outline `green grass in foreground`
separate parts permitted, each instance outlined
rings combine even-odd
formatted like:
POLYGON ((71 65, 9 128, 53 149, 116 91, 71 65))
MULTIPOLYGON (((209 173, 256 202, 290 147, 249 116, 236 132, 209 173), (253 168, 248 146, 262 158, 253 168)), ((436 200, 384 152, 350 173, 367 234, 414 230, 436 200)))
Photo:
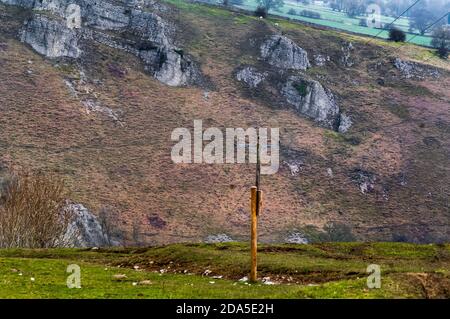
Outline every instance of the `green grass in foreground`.
POLYGON ((259 253, 259 263, 260 277, 267 276, 277 283, 273 285, 259 283, 250 285, 237 280, 247 274, 248 264, 248 245, 237 243, 212 245, 200 244, 181 244, 150 248, 123 248, 92 250, 88 249, 58 249, 38 250, 20 249, 0 250, 0 298, 420 298, 427 297, 432 298, 449 297, 450 245, 421 245, 385 243, 342 243, 307 245, 261 245, 259 253), (382 272, 382 287, 378 289, 368 289, 366 283, 367 278, 366 269, 369 264, 379 264, 382 272), (81 289, 70 289, 66 287, 67 266, 74 263, 81 267, 81 289), (118 279, 113 276, 119 274, 127 277, 118 279), (204 275, 205 270, 211 271, 208 276, 204 275), (223 278, 212 278, 219 275, 223 278))

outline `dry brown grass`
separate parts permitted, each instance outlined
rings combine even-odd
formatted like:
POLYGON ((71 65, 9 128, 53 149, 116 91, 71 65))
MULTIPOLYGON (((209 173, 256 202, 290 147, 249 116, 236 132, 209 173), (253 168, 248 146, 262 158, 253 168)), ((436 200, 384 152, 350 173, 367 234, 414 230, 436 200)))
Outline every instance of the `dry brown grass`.
MULTIPOLYGON (((258 58, 249 45, 250 39, 259 38, 275 27, 251 18, 246 24, 239 23, 237 15, 230 14, 220 18, 197 12, 183 12, 173 18, 184 27, 179 28, 180 45, 200 61, 202 70, 214 84, 207 99, 203 98, 204 88, 169 88, 146 75, 134 57, 99 45, 90 45, 85 51, 84 69, 91 81, 89 85, 103 105, 123 112, 123 128, 102 114, 92 112, 87 114, 80 101, 71 96, 63 81, 68 75, 64 68, 53 66, 58 62, 44 59, 13 38, 13 33, 0 39, 7 46, 0 53, 0 158, 8 167, 28 167, 54 173, 67 179, 74 201, 83 203, 96 213, 105 205, 119 212, 118 223, 121 228, 133 233, 134 220, 140 221, 142 234, 148 243, 161 243, 203 240, 206 235, 224 232, 237 239, 246 239, 248 232, 248 190, 254 181, 254 167, 250 165, 175 165, 170 158, 170 132, 177 127, 191 128, 194 119, 204 119, 204 127, 242 127, 255 126, 280 127, 282 148, 306 153, 298 158, 304 162, 299 176, 292 176, 287 166, 283 163, 278 174, 264 177, 262 183, 266 199, 265 208, 260 220, 260 232, 262 240, 278 239, 290 229, 307 225, 324 226, 327 222, 338 220, 353 227, 359 239, 388 240, 398 225, 421 223, 424 219, 432 227, 448 220, 448 207, 432 196, 441 196, 438 188, 449 184, 448 155, 448 105, 447 74, 436 80, 412 81, 411 90, 397 90, 391 85, 379 86, 376 81, 381 75, 368 71, 369 64, 387 60, 398 53, 394 48, 380 46, 365 48, 360 38, 353 53, 358 62, 350 69, 339 64, 340 42, 350 37, 301 25, 283 26, 283 31, 311 54, 330 54, 333 62, 322 68, 313 68, 306 71, 336 93, 341 107, 355 118, 355 125, 346 137, 358 137, 361 144, 352 145, 339 135, 333 135, 291 111, 274 107, 271 100, 256 99, 248 95, 232 74, 241 63, 259 64, 258 58), (361 194, 357 185, 349 178, 349 170, 360 168, 376 173, 378 189, 371 194, 361 194), (401 105, 410 112, 410 117, 404 121, 389 110, 388 101, 401 105), (108 67, 112 62, 127 70, 123 77, 114 76, 108 67), (435 137, 442 145, 433 149, 421 142, 427 136, 435 137), (423 97, 420 103, 415 88, 425 87, 436 94, 423 97), (165 222, 164 226, 156 227, 149 222, 149 216, 156 216, 165 222), (407 183, 400 186, 399 174, 406 175, 407 183), (332 168, 334 174, 332 178, 327 175, 327 168, 332 168), (384 187, 390 196, 383 200, 384 187)), ((296 155, 281 161, 298 159, 296 155)))

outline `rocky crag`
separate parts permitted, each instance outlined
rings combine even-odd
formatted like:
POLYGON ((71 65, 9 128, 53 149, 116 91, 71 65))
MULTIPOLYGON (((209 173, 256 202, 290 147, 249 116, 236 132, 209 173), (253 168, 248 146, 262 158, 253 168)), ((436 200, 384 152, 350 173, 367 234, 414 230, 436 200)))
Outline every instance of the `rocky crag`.
MULTIPOLYGON (((25 22, 20 34, 21 41, 28 44, 39 53, 49 58, 57 58, 64 57, 77 59, 83 56, 83 47, 89 45, 89 41, 93 41, 128 52, 140 58, 146 70, 158 80, 170 86, 182 86, 200 83, 201 77, 199 69, 190 56, 174 44, 173 35, 176 30, 174 25, 156 14, 168 9, 162 5, 147 1, 127 1, 119 4, 103 1, 81 0, 70 1, 66 0, 0 0, 4 3, 23 7, 32 10, 31 17, 25 22), (147 12, 150 7, 154 12, 147 12)), ((294 108, 300 115, 312 119, 321 126, 341 132, 347 131, 352 123, 349 119, 342 125, 340 109, 331 92, 323 87, 319 82, 310 79, 302 72, 311 67, 307 52, 290 39, 284 36, 275 34, 268 36, 260 46, 260 59, 279 72, 295 72, 294 76, 287 77, 279 88, 281 100, 287 105, 294 108)), ((244 66, 237 74, 237 79, 245 83, 252 89, 257 89, 258 85, 266 79, 267 74, 249 66, 244 66)))
MULTIPOLYGON (((239 69, 236 75, 236 79, 255 92, 263 87, 265 82, 277 83, 275 90, 278 91, 278 102, 292 108, 300 115, 313 120, 320 126, 340 132, 346 132, 350 127, 352 123, 350 117, 342 113, 339 106, 330 90, 324 88, 320 82, 312 79, 303 72, 311 67, 308 57, 307 51, 302 48, 289 38, 281 35, 272 35, 263 40, 259 47, 260 61, 262 61, 262 68, 268 68, 268 71, 264 71, 252 66, 244 66, 239 69)), ((266 88, 268 92, 273 89, 270 87, 266 88)))
MULTIPOLYGON (((76 59, 83 55, 83 46, 89 45, 88 41, 95 41, 114 48, 121 49, 133 54, 142 60, 147 71, 160 81, 171 86, 181 86, 199 83, 200 74, 193 60, 182 50, 175 46, 172 36, 174 27, 171 23, 162 19, 158 14, 142 10, 141 1, 128 1, 119 5, 104 1, 80 0, 69 1, 65 0, 0 0, 6 4, 20 6, 32 10, 31 17, 25 22, 20 34, 20 39, 39 53, 49 58, 67 57, 76 59)), ((156 12, 165 10, 163 5, 147 3, 156 12)))

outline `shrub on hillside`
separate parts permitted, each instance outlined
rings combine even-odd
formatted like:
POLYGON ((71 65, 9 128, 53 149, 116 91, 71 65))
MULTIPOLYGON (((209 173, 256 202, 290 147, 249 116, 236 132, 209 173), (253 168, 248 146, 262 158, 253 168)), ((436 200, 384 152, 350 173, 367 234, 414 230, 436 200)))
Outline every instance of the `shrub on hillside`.
POLYGON ((392 27, 389 31, 389 40, 391 41, 400 42, 404 42, 406 39, 406 33, 401 30, 395 27, 392 27))
POLYGON ((351 242, 356 240, 356 238, 353 234, 350 226, 345 224, 329 222, 324 226, 323 231, 315 226, 309 225, 302 228, 301 231, 306 239, 311 243, 320 242, 351 242))
POLYGON ((351 242, 356 240, 352 232, 351 227, 345 224, 335 223, 329 223, 324 226, 324 228, 325 234, 321 237, 322 241, 331 242, 351 242))
POLYGON ((64 246, 64 236, 72 217, 71 212, 67 208, 66 202, 67 194, 62 180, 54 176, 39 174, 22 175, 12 176, 2 183, 2 188, 0 202, 0 247, 5 248, 23 247, 28 248, 49 248, 59 246, 64 246))

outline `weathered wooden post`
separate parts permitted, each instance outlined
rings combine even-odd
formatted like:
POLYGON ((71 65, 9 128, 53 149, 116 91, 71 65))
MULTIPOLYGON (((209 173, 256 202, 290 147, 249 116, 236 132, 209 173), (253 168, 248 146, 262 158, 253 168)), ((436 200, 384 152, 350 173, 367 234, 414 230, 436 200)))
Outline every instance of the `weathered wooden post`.
POLYGON ((260 189, 260 154, 259 133, 257 136, 257 149, 256 182, 256 186, 251 186, 251 261, 250 282, 257 282, 257 222, 258 218, 262 205, 262 192, 260 189))
POLYGON ((249 277, 250 282, 256 282, 257 278, 257 187, 252 185, 251 190, 251 264, 250 279, 249 277))

